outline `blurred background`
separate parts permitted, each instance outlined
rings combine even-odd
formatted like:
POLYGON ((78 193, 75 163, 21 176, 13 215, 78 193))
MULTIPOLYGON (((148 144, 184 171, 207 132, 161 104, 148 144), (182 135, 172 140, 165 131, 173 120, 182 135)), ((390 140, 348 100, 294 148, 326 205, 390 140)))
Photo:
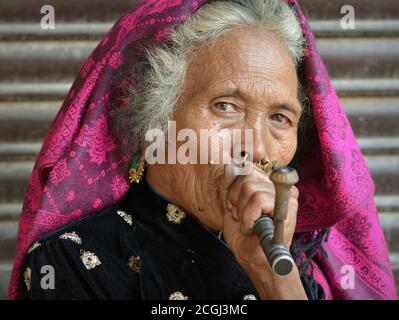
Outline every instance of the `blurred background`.
MULTIPOLYGON (((131 0, 12 0, 0 0, 0 300, 5 298, 16 245, 17 226, 28 179, 45 134, 63 101, 73 80, 87 57, 122 13, 138 1, 131 0), (39 12, 44 5, 52 5, 55 10, 55 29, 41 30, 40 19, 45 15, 39 12)), ((398 0, 299 0, 308 16, 320 50, 373 175, 376 185, 376 200, 389 249, 398 288, 399 284, 399 4, 398 0), (341 8, 345 5, 352 5, 355 11, 355 30, 341 29, 341 8)))

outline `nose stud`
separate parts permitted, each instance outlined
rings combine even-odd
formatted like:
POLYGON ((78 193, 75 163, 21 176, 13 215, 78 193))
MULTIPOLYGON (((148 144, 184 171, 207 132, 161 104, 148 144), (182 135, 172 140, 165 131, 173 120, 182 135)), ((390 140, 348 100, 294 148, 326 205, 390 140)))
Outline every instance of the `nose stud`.
POLYGON ((249 153, 245 152, 243 152, 241 153, 242 159, 236 164, 241 167, 242 166, 243 166, 246 160, 249 155, 249 153))

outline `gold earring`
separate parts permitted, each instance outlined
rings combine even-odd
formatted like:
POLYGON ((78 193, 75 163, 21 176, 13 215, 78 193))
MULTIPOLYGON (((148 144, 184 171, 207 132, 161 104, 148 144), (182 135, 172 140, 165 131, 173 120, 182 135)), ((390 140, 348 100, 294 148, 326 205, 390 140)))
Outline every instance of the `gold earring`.
POLYGON ((271 172, 276 164, 277 162, 278 161, 274 158, 271 159, 273 160, 266 159, 256 162, 256 166, 258 167, 267 174, 271 172))
POLYGON ((142 179, 142 178, 144 171, 144 161, 140 161, 141 155, 138 151, 133 157, 131 161, 129 173, 129 177, 130 183, 137 182, 135 183, 139 183, 142 179))

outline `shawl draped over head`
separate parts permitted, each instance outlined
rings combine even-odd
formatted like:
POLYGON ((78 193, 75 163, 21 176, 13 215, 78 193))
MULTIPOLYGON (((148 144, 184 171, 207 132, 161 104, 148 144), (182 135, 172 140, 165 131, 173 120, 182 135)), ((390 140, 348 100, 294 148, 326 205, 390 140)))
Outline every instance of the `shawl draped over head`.
MULTIPOLYGON (((9 289, 9 299, 21 298, 20 276, 22 260, 29 246, 44 234, 84 216, 94 213, 119 201, 129 188, 128 172, 131 155, 126 152, 127 138, 111 130, 118 110, 129 106, 128 90, 137 78, 136 67, 140 60, 140 45, 144 40, 161 41, 178 25, 208 1, 205 0, 147 0, 141 2, 122 16, 88 58, 80 71, 46 137, 30 178, 19 225, 17 252, 9 289)), ((307 42, 303 65, 303 77, 308 91, 316 138, 314 142, 307 146, 308 151, 299 164, 300 182, 298 186, 300 193, 296 233, 297 237, 306 232, 330 228, 328 240, 322 243, 323 252, 328 258, 318 253, 311 261, 314 279, 322 286, 326 299, 396 299, 396 292, 386 246, 373 197, 374 187, 371 177, 344 111, 338 99, 328 74, 316 47, 314 36, 302 11, 296 0, 286 0, 295 10, 307 42), (353 286, 346 283, 349 272, 353 275, 353 286)))

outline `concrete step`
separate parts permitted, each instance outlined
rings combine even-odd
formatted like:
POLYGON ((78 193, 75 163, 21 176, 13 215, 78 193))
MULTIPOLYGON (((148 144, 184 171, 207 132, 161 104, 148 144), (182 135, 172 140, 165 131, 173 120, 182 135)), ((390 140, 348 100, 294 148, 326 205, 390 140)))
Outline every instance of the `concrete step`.
POLYGON ((399 128, 398 124, 399 114, 399 96, 394 96, 390 97, 341 97, 340 100, 347 114, 353 129, 357 137, 390 137, 399 136, 399 128))
POLYGON ((399 213, 381 213, 379 214, 381 225, 384 231, 384 235, 387 243, 391 252, 399 253, 399 213))
MULTIPOLYGON (((11 41, 0 47, 0 82, 35 82, 63 81, 74 78, 87 57, 97 45, 97 41, 49 41, 11 41)), ((399 37, 397 38, 363 38, 351 39, 339 38, 318 40, 318 47, 332 77, 341 79, 352 78, 390 78, 399 76, 399 37)))
POLYGON ((399 253, 390 253, 389 256, 392 267, 396 285, 396 289, 398 293, 399 291, 399 253))
POLYGON ((339 96, 343 97, 370 96, 399 96, 399 78, 378 78, 360 79, 356 78, 354 79, 333 79, 333 84, 339 96))
POLYGON ((12 266, 13 262, 11 261, 5 261, 0 263, 0 300, 5 300, 7 297, 8 285, 11 274, 12 266))
MULTIPOLYGON (((13 1, 2 1, 0 4, 0 21, 9 22, 24 20, 23 21, 39 22, 43 15, 39 12, 42 5, 48 4, 53 6, 55 10, 56 19, 60 21, 81 21, 92 22, 110 20, 115 20, 126 10, 139 1, 133 0, 113 0, 112 2, 105 0, 92 0, 88 1, 72 0, 67 1, 59 0, 44 1, 42 0, 15 0, 13 1)), ((388 19, 399 18, 399 11, 396 0, 351 0, 349 3, 345 0, 336 0, 327 2, 324 0, 302 0, 301 4, 307 14, 311 19, 332 20, 340 19, 342 15, 340 12, 343 6, 349 4, 354 7, 356 18, 361 19, 388 19)))
POLYGON ((317 40, 317 46, 324 61, 331 77, 336 79, 371 78, 398 78, 399 74, 399 37, 397 38, 364 38, 348 39, 343 38, 321 39, 317 40))
POLYGON ((391 214, 398 213, 399 211, 399 194, 388 195, 382 194, 376 194, 374 197, 375 202, 379 212, 382 213, 387 214, 391 214))
POLYGON ((357 139, 360 146, 364 155, 368 156, 371 155, 399 155, 399 136, 397 137, 363 137, 357 139))
POLYGON ((331 38, 335 37, 344 38, 350 38, 354 39, 357 37, 399 37, 399 20, 390 19, 380 20, 357 19, 355 25, 355 29, 343 29, 341 26, 341 19, 334 19, 332 20, 314 20, 309 21, 310 26, 317 39, 324 38, 331 38))
MULTIPOLYGON (((67 94, 73 80, 72 78, 70 81, 60 82, 55 83, 51 82, 38 83, 28 82, 18 82, 16 83, 0 82, 0 101, 23 100, 63 100, 67 94)), ((377 78, 375 79, 333 79, 333 84, 335 87, 339 96, 343 97, 372 96, 399 96, 399 78, 377 78)))
POLYGON ((0 262, 5 260, 12 261, 15 256, 16 244, 17 240, 18 222, 13 221, 9 222, 1 222, 0 225, 0 262))
POLYGON ((7 42, 8 45, 0 46, 0 79, 10 82, 22 81, 29 81, 33 82, 40 81, 63 81, 68 80, 77 75, 83 63, 88 56, 97 45, 97 41, 25 41, 23 42, 7 42))
MULTIPOLYGON (((40 0, 32 0, 28 3, 23 0, 15 0, 9 3, 5 1, 0 8, 0 18, 6 21, 13 21, 17 18, 29 21, 35 21, 40 14, 40 7, 44 4, 50 4, 54 6, 58 19, 63 21, 67 21, 75 19, 79 21, 98 21, 110 19, 114 19, 137 2, 136 0, 115 0, 110 3, 105 0, 93 0, 84 2, 77 0, 70 0, 66 3, 61 0, 42 1, 40 0), (74 9, 79 7, 79 10, 74 9)), ((372 0, 351 0, 350 3, 355 9, 356 15, 359 19, 364 19, 399 18, 399 11, 396 0, 380 0, 376 2, 372 0)), ((322 0, 302 0, 301 4, 310 18, 327 19, 338 19, 341 15, 341 7, 349 3, 344 0, 337 0, 326 2, 322 0)))
POLYGON ((30 175, 33 168, 34 163, 30 161, 14 161, 12 162, 0 162, 0 203, 19 202, 23 199, 26 191, 28 179, 30 175))
MULTIPOLYGON (((43 143, 39 142, 21 141, 23 142, 0 142, 0 161, 6 162, 13 161, 35 161, 43 143)), ((375 155, 376 156, 395 155, 399 155, 399 137, 362 137, 357 139, 364 155, 369 156, 375 155)))
POLYGON ((39 142, 30 142, 8 143, 0 143, 0 161, 20 161, 22 160, 27 161, 31 161, 35 160, 43 143, 39 142))
MULTIPOLYGON (((62 103, 62 99, 52 101, 0 101, 0 131, 1 143, 27 142, 41 142, 62 103)), ((393 138, 386 141, 395 147, 394 138, 399 136, 399 96, 391 97, 350 97, 340 98, 356 135, 360 138, 380 138, 384 140, 387 137, 393 138)), ((366 149, 372 150, 374 146, 366 141, 363 142, 366 149)), ((0 154, 5 155, 5 151, 1 152, 0 154)), ((377 145, 377 150, 381 147, 377 145)), ((386 149, 387 145, 383 148, 386 149)))
POLYGON ((95 22, 91 23, 81 22, 59 22, 57 21, 55 29, 41 29, 40 24, 37 22, 32 23, 28 22, 22 22, 0 23, 0 41, 31 41, 35 40, 42 41, 48 41, 55 40, 59 41, 82 40, 99 42, 111 28, 115 21, 103 22, 95 22))
MULTIPOLYGON (((0 142, 0 161, 4 161, 35 160, 40 150, 42 143, 38 142, 25 141, 23 142, 0 142)), ((361 137, 357 139, 364 155, 394 155, 399 154, 399 137, 361 137)))
POLYGON ((22 205, 19 201, 18 203, 0 203, 0 223, 4 221, 9 221, 7 222, 14 221, 18 221, 20 214, 22 210, 22 205))
POLYGON ((376 187, 376 193, 379 194, 387 194, 385 195, 399 194, 399 155, 366 155, 365 158, 369 168, 372 174, 376 187))
POLYGON ((63 100, 66 96, 71 86, 73 79, 68 80, 70 81, 60 82, 46 82, 42 83, 28 82, 20 82, 16 83, 0 82, 0 101, 12 101, 16 100, 20 101, 23 100, 27 101, 40 100, 63 100))
MULTIPOLYGON (((116 20, 95 22, 90 23, 82 22, 61 22, 57 20, 55 29, 41 29, 39 22, 18 22, 4 23, 0 22, 0 41, 30 41, 34 40, 43 41, 48 41, 55 40, 59 41, 82 40, 95 41, 99 42, 110 29, 116 20)), ((317 39, 338 37, 343 38, 370 37, 378 38, 383 37, 399 37, 399 20, 356 20, 355 29, 342 29, 339 18, 334 20, 313 20, 309 21, 311 28, 317 39)))
POLYGON ((54 7, 56 21, 88 22, 105 21, 113 21, 117 19, 121 13, 127 10, 139 1, 135 0, 115 0, 111 1, 103 0, 92 0, 88 1, 74 0, 62 1, 64 0, 28 0, 16 0, 12 1, 0 1, 0 21, 6 22, 23 21, 29 21, 39 24, 41 19, 45 15, 40 13, 42 5, 50 5, 54 7))
POLYGON ((359 20, 364 19, 376 20, 379 19, 399 19, 399 8, 397 0, 381 0, 377 1, 373 0, 353 0, 349 1, 345 0, 336 0, 332 1, 318 0, 301 0, 300 3, 309 19, 326 20, 340 20, 343 15, 340 12, 342 7, 346 5, 352 5, 355 11, 355 18, 359 20))
MULTIPOLYGON (((10 150, 10 145, 16 142, 20 143, 27 142, 39 142, 41 143, 49 127, 62 103, 59 99, 55 101, 12 101, 0 102, 0 145, 3 145, 0 148, 0 154, 5 155, 7 149, 10 150)), ((21 150, 21 146, 14 146, 21 150)))

